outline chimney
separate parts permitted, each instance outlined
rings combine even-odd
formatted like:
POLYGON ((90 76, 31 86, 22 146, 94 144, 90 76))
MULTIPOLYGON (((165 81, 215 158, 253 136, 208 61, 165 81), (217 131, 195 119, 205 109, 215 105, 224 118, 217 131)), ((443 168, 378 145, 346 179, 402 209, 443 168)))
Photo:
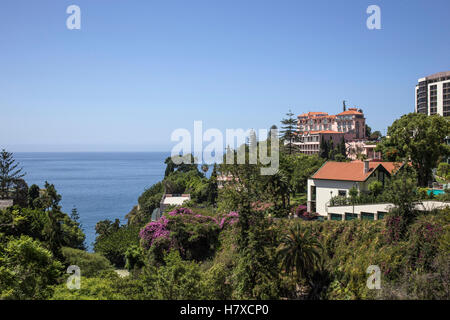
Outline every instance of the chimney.
POLYGON ((365 160, 363 161, 364 165, 364 174, 367 174, 369 171, 369 160, 365 160))

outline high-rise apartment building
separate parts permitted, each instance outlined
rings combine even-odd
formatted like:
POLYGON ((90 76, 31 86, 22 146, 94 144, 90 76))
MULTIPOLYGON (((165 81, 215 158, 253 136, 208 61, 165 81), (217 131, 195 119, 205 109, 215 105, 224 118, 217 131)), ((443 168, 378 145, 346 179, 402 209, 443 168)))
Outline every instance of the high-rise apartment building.
POLYGON ((442 116, 450 116, 450 70, 445 72, 441 72, 419 79, 415 89, 415 112, 428 115, 439 114, 442 116))

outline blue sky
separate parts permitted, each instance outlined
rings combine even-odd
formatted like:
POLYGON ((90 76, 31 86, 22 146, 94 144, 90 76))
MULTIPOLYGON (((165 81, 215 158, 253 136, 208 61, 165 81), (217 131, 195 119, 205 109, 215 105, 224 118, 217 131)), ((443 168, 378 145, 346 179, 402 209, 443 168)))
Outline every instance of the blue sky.
POLYGON ((288 109, 297 114, 309 111, 340 112, 343 99, 363 109, 369 125, 374 129, 384 131, 393 120, 414 109, 414 87, 418 78, 437 72, 450 70, 450 27, 448 21, 450 2, 446 0, 420 1, 349 1, 282 1, 245 0, 173 1, 42 0, 38 1, 2 0, 0 4, 0 146, 15 151, 153 151, 170 150, 175 143, 170 141, 170 133, 177 128, 193 129, 193 120, 203 120, 203 128, 268 128, 273 124, 277 125, 288 109), (66 9, 71 3, 81 7, 81 30, 67 30, 66 25, 66 9), (366 9, 371 3, 381 7, 381 30, 367 30, 366 25, 366 9))

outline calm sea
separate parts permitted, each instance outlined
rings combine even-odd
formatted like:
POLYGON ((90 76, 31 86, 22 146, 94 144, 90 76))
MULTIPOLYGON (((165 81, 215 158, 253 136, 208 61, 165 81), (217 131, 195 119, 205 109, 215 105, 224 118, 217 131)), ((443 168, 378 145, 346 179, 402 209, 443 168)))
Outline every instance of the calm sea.
POLYGON ((73 207, 77 208, 86 237, 86 244, 92 251, 92 244, 95 240, 95 225, 98 221, 106 219, 120 219, 122 223, 126 222, 124 216, 136 205, 139 195, 146 189, 163 178, 165 168, 164 159, 169 156, 169 152, 127 153, 101 153, 14 153, 15 158, 23 168, 26 173, 25 179, 29 185, 36 184, 43 188, 46 181, 55 185, 56 189, 62 196, 61 204, 64 212, 70 213, 73 207))

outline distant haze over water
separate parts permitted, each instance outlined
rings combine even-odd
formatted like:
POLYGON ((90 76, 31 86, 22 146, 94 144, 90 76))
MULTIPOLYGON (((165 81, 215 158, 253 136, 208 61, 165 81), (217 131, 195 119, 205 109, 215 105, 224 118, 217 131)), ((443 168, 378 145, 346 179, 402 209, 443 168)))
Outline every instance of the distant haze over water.
POLYGON ((78 209, 83 229, 86 235, 86 244, 92 251, 92 245, 95 240, 95 225, 98 221, 107 219, 111 220, 120 219, 122 223, 126 222, 124 217, 136 204, 139 196, 146 188, 163 179, 165 167, 164 160, 169 156, 171 152, 91 152, 43 153, 31 152, 27 153, 17 152, 14 156, 26 173, 25 179, 29 186, 36 184, 42 188, 46 181, 55 185, 58 193, 62 195, 61 203, 63 211, 69 214, 74 206, 78 209))

